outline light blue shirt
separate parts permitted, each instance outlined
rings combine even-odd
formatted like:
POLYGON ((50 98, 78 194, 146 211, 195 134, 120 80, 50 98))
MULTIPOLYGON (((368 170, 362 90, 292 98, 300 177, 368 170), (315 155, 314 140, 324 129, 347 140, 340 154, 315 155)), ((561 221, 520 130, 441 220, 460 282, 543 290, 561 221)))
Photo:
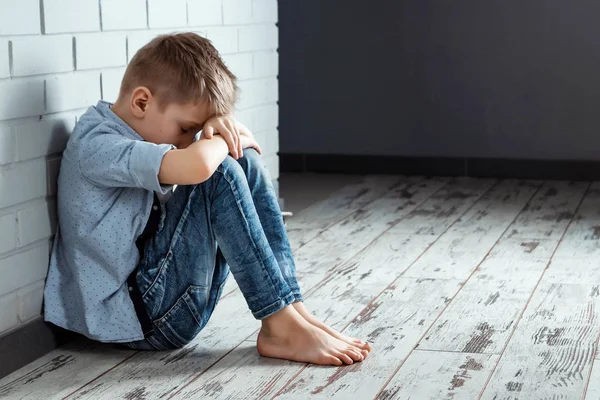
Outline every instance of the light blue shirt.
POLYGON ((63 155, 58 182, 58 228, 53 246, 44 294, 45 304, 45 320, 72 331, 78 332, 92 339, 104 342, 125 342, 144 339, 144 335, 128 291, 127 278, 136 267, 140 257, 135 241, 143 231, 151 211, 154 190, 162 195, 169 193, 173 186, 159 185, 158 174, 164 154, 175 147, 165 144, 158 145, 147 142, 112 111, 109 103, 101 101, 94 107, 90 107, 77 122, 63 155))

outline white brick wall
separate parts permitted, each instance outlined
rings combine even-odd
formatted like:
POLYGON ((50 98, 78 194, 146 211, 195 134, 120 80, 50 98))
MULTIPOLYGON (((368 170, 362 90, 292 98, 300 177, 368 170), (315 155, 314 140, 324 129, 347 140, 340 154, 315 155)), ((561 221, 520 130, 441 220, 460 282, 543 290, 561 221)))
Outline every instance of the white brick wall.
POLYGON ((140 47, 159 34, 177 31, 193 31, 210 39, 224 56, 225 62, 238 77, 242 93, 236 117, 253 130, 264 151, 264 162, 275 180, 278 176, 278 109, 277 77, 278 71, 277 34, 277 0, 0 0, 0 278, 0 335, 40 316, 49 251, 56 228, 56 182, 60 164, 60 156, 78 116, 101 98, 110 101, 116 100, 126 64, 140 47))

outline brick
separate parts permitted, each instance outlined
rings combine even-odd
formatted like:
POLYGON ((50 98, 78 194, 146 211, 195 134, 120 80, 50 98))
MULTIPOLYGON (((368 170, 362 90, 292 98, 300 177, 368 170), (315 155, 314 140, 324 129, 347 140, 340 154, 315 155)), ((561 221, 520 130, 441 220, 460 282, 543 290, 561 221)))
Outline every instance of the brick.
POLYGON ((222 3, 220 0, 192 0, 188 2, 188 24, 191 26, 204 26, 219 25, 223 24, 222 3))
POLYGON ((77 70, 92 69, 98 68, 123 66, 127 64, 126 36, 121 34, 102 33, 98 34, 80 35, 75 38, 76 48, 76 66, 77 70))
POLYGON ((16 161, 22 161, 42 157, 47 155, 61 152, 65 149, 69 136, 73 129, 75 124, 75 116, 66 116, 57 118, 50 119, 32 122, 14 126, 16 145, 16 161))
POLYGON ((46 161, 41 159, 31 161, 17 164, 11 169, 4 171, 0 176, 0 208, 10 206, 47 195, 46 161))
POLYGON ((33 283, 40 281, 46 277, 49 261, 50 242, 48 241, 39 245, 12 256, 0 259, 0 274, 2 278, 0 281, 0 293, 8 293, 33 283))
POLYGON ((158 28, 181 27, 187 25, 187 8, 185 0, 148 0, 148 20, 150 28, 158 28))
POLYGON ((272 102, 276 102, 278 98, 278 80, 274 78, 269 78, 265 79, 259 79, 240 82, 238 85, 240 88, 240 100, 238 104, 239 109, 244 109, 272 102))
POLYGON ((236 75, 238 79, 243 80, 252 78, 253 74, 253 63, 252 54, 248 53, 244 53, 240 54, 233 54, 225 55, 222 57, 225 63, 230 70, 236 75))
POLYGON ((0 40, 0 79, 5 78, 10 76, 9 53, 9 40, 0 40))
POLYGON ((56 232, 57 221, 56 212, 56 202, 53 200, 34 205, 17 212, 19 231, 19 245, 24 246, 42 239, 48 238, 56 232))
POLYGON ((10 293, 0 296, 0 334, 4 333, 18 326, 19 324, 17 315, 18 305, 18 297, 16 292, 10 293))
POLYGON ((138 50, 158 35, 154 32, 148 31, 143 31, 141 32, 130 33, 127 38, 127 44, 128 62, 130 62, 133 57, 138 50))
POLYGON ((14 129, 8 126, 4 127, 0 127, 0 165, 6 164, 10 163, 14 161, 15 146, 14 129))
POLYGON ((44 281, 40 281, 18 291, 18 317, 21 323, 24 323, 32 319, 39 317, 42 313, 42 308, 44 289, 45 286, 44 281))
POLYGON ((50 113, 77 109, 95 105, 101 97, 100 88, 100 73, 96 72, 80 72, 78 73, 60 76, 46 80, 46 104, 47 112, 50 113))
POLYGON ((270 156, 262 157, 263 163, 267 169, 270 175, 271 179, 278 179, 279 177, 279 159, 278 155, 272 155, 270 156))
POLYGON ((270 129, 270 130, 259 132, 254 132, 255 137, 258 142, 261 146, 264 156, 269 156, 275 154, 279 151, 279 146, 278 131, 275 129, 270 129))
POLYGON ((278 22, 278 9, 277 0, 252 0, 252 8, 253 20, 255 23, 270 22, 278 22))
POLYGON ((254 130, 258 132, 272 128, 276 128, 278 125, 278 107, 276 104, 272 104, 259 107, 253 108, 253 126, 254 130))
POLYGON ((44 80, 27 81, 8 81, 0 82, 0 115, 0 120, 4 120, 9 119, 40 115, 44 113, 44 80))
POLYGON ((221 54, 235 53, 238 52, 238 29, 234 27, 217 27, 213 28, 207 28, 207 37, 213 44, 219 52, 221 54))
POLYGON ((98 0, 43 0, 44 19, 45 33, 88 32, 100 30, 99 5, 98 0))
POLYGON ((251 110, 242 110, 236 109, 234 114, 236 119, 245 126, 252 131, 254 130, 253 127, 253 123, 252 119, 253 115, 253 111, 251 110))
POLYGON ((39 0, 19 0, 18 2, 13 0, 0 0, 0 31, 0 35, 38 34, 41 32, 40 11, 40 4, 39 0))
POLYGON ((105 71, 102 72, 102 99, 113 103, 117 100, 119 93, 122 79, 125 72, 125 68, 121 69, 117 69, 105 71))
POLYGON ((0 254, 7 252, 16 248, 16 231, 17 233, 16 224, 16 218, 15 214, 11 213, 11 214, 0 216, 0 254))
POLYGON ((147 27, 147 17, 146 0, 101 0, 101 23, 103 31, 112 30, 143 29, 147 27))
POLYGON ((252 11, 252 0, 223 0, 223 23, 227 25, 232 25, 249 24, 253 22, 252 11))
POLYGON ((71 36, 63 35, 49 36, 29 37, 12 40, 13 76, 24 76, 72 71, 74 69, 73 62, 73 40, 71 36))
POLYGON ((279 67, 278 53, 275 51, 269 51, 267 52, 258 52, 253 54, 253 73, 255 78, 262 77, 266 77, 277 76, 279 67))
POLYGON ((57 185, 59 173, 60 169, 61 157, 57 157, 47 161, 47 196, 57 196, 57 185))
POLYGON ((278 46, 278 34, 277 27, 273 25, 251 25, 249 26, 244 26, 239 28, 239 51, 244 52, 271 49, 276 49, 278 46))

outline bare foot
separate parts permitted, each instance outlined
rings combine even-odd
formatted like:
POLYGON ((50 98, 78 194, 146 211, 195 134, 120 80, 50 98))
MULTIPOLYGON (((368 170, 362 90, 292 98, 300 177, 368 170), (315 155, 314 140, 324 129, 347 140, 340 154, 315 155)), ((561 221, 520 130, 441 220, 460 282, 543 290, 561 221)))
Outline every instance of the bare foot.
POLYGON ((292 304, 296 310, 300 315, 310 323, 315 326, 323 330, 328 333, 332 336, 347 343, 357 347, 364 351, 362 353, 365 359, 372 348, 368 343, 361 340, 357 338, 350 337, 341 333, 325 324, 325 323, 319 320, 306 309, 305 304, 301 302, 297 302, 292 304))
POLYGON ((278 312, 264 319, 257 341, 257 349, 260 355, 266 357, 277 358, 322 365, 333 365, 352 364, 356 361, 362 361, 364 357, 360 349, 336 338, 309 323, 297 312, 293 306, 288 306, 278 312))

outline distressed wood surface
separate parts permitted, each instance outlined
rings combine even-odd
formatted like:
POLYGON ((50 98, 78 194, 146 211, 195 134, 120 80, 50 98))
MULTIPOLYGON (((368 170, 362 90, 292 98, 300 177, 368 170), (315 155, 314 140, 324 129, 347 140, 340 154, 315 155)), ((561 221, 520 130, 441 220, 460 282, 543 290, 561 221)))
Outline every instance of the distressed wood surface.
POLYGON ((466 279, 482 260, 518 214, 539 188, 539 183, 523 181, 503 181, 491 189, 437 241, 435 245, 406 272, 405 276, 424 278, 439 278, 466 279))
POLYGON ((420 400, 461 399, 476 399, 484 385, 498 357, 497 355, 489 355, 462 353, 434 352, 416 350, 404 364, 399 372, 379 395, 376 399, 383 400, 397 399, 406 400, 411 399, 420 400))
POLYGON ((279 392, 276 399, 305 399, 309 398, 324 399, 331 398, 350 399, 371 399, 378 393, 400 363, 416 345, 423 334, 460 287, 460 282, 455 280, 440 280, 408 278, 400 278, 375 301, 367 306, 352 322, 344 332, 353 336, 362 337, 372 343, 374 350, 366 361, 349 366, 331 367, 308 366, 305 370, 279 392))
POLYGON ((597 263, 593 262, 600 254, 599 248, 593 234, 594 228, 600 221, 600 195, 593 186, 577 210, 574 221, 569 227, 539 285, 516 328, 483 394, 483 399, 529 399, 582 398, 587 385, 597 347, 600 323, 597 313, 599 302, 598 282, 589 280, 597 270, 597 263))
MULTIPOLYGON (((434 238, 428 235, 400 235, 389 232, 380 236, 370 245, 340 266, 314 289, 306 295, 306 306, 319 318, 338 330, 342 329, 389 285, 391 277, 399 275, 428 248, 434 238)), ((282 362, 282 366, 271 373, 277 377, 271 380, 257 379, 253 372, 264 364, 256 352, 249 352, 245 357, 235 360, 236 355, 228 355, 214 367, 221 371, 218 375, 211 371, 184 388, 173 398, 193 398, 200 393, 211 398, 235 398, 240 387, 245 387, 250 393, 262 393, 262 397, 270 395, 290 378, 303 368, 303 364, 282 362), (238 365, 248 365, 248 374, 238 365), (207 387, 220 389, 207 393, 207 387), (263 387, 265 381, 269 382, 268 387, 263 387)), ((449 184, 437 193, 433 200, 428 200, 412 211, 418 213, 421 208, 427 209, 435 207, 440 212, 427 214, 430 221, 421 220, 421 227, 448 226, 460 216, 457 211, 445 212, 451 210, 462 210, 463 214, 490 185, 490 181, 461 180, 449 184), (466 196, 459 207, 451 201, 457 192, 464 193, 476 193, 477 196, 466 196)), ((412 186, 400 186, 392 191, 403 193, 395 204, 398 211, 405 212, 404 202, 419 198, 418 192, 412 192, 412 186)), ((399 215, 391 213, 386 216, 395 220, 399 215)), ((336 242, 332 236, 329 247, 336 242)), ((312 273, 318 276, 320 270, 312 273)), ((369 219, 362 222, 369 223, 369 219)), ((364 246, 370 242, 365 241, 364 246)))
POLYGON ((408 178, 393 176, 367 176, 359 183, 347 186, 333 194, 325 200, 314 204, 303 210, 287 221, 286 229, 288 233, 293 251, 297 249, 317 236, 323 230, 347 217, 352 213, 380 197, 401 182, 408 178))
POLYGON ((329 274, 340 264, 350 259, 388 229, 397 234, 413 233, 416 229, 411 229, 413 211, 421 215, 419 230, 427 226, 426 219, 440 221, 437 227, 430 226, 427 233, 430 237, 435 228, 442 234, 441 226, 448 226, 470 207, 477 198, 487 191, 494 182, 489 180, 467 179, 455 179, 448 183, 432 179, 413 184, 402 184, 341 222, 332 226, 312 241, 298 250, 294 255, 298 266, 298 276, 304 290, 309 292, 323 277, 323 273, 329 274), (452 197, 459 192, 471 201, 463 200, 459 203, 452 197), (423 210, 437 209, 437 213, 423 212, 423 210), (405 231, 397 226, 408 226, 405 231), (431 199, 432 194, 437 198, 431 199))
POLYGON ((322 232, 313 240, 294 252, 294 256, 297 266, 297 275, 305 295, 329 274, 333 272, 337 267, 357 254, 370 243, 396 223, 400 221, 437 191, 444 190, 445 185, 451 185, 448 180, 428 179, 414 182, 410 181, 401 183, 378 199, 353 213, 343 220, 331 226, 327 230, 322 232))
POLYGON ((509 237, 514 237, 528 239, 558 239, 563 236, 564 231, 573 217, 576 208, 579 204, 584 193, 589 186, 589 182, 577 182, 551 181, 546 183, 536 198, 523 211, 513 225, 511 225, 511 230, 508 234, 509 237))
POLYGON ((590 377, 588 381, 589 383, 586 391, 585 398, 587 400, 596 400, 600 399, 600 362, 598 359, 598 353, 595 359, 593 365, 590 377))
POLYGON ((89 384, 85 386, 68 399, 150 399, 167 397, 175 392, 181 384, 189 381, 233 350, 259 327, 259 323, 252 317, 242 296, 239 292, 220 301, 213 316, 205 328, 192 343, 182 349, 167 351, 142 351, 114 368, 89 384))
POLYGON ((500 360, 496 369, 483 395, 482 399, 582 399, 592 365, 600 327, 597 309, 600 305, 600 295, 597 284, 560 284, 543 282, 536 292, 524 315, 500 360))
POLYGON ((525 307, 526 303, 546 266, 558 241, 528 241, 524 247, 522 239, 506 239, 498 244, 494 251, 480 266, 439 318, 420 344, 419 349, 457 352, 499 354, 513 330, 516 322, 525 307))
POLYGON ((76 390, 88 382, 136 353, 134 350, 116 349, 111 345, 89 341, 84 339, 72 343, 57 349, 0 380, 0 399, 22 399, 27 400, 38 399, 63 398, 76 390))
MULTIPOLYGON (((473 353, 500 353, 505 344, 534 289, 540 279, 558 244, 558 240, 537 240, 538 232, 554 232, 563 235, 589 184, 574 184, 566 182, 547 182, 518 215, 514 223, 510 225, 498 244, 494 246, 480 266, 474 265, 477 269, 457 296, 445 311, 421 344, 421 348, 432 350, 457 351, 473 353), (570 218, 564 222, 563 216, 568 214, 570 218)), ((466 244, 475 242, 466 235, 466 244)), ((540 236, 555 238, 556 234, 544 235, 540 236)), ((456 229, 461 228, 458 223, 456 229)))

